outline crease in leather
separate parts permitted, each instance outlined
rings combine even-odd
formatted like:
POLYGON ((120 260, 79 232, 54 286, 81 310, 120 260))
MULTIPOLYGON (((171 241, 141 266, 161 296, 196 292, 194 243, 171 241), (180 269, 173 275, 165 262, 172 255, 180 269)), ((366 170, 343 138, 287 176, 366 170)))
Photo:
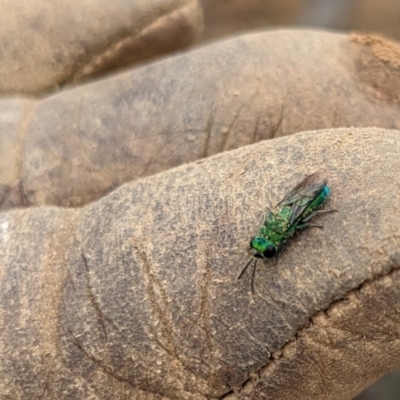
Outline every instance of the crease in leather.
POLYGON ((73 74, 72 79, 74 81, 81 79, 94 73, 97 71, 101 71, 103 65, 107 65, 107 62, 119 54, 120 50, 131 42, 137 40, 141 37, 145 37, 160 21, 167 20, 177 15, 184 13, 184 10, 193 7, 193 3, 189 3, 157 18, 150 23, 145 27, 135 32, 131 35, 109 45, 101 54, 97 54, 88 62, 86 64, 73 74))
POLYGON ((371 278, 365 280, 355 288, 348 291, 339 299, 336 299, 331 302, 329 306, 324 309, 319 310, 308 318, 308 323, 304 326, 299 328, 294 335, 294 337, 286 341, 279 349, 272 353, 268 359, 266 364, 256 371, 252 371, 252 375, 247 379, 238 387, 227 392, 218 399, 222 399, 234 393, 239 393, 250 385, 255 385, 266 371, 266 370, 271 368, 275 364, 280 362, 280 360, 284 358, 284 351, 286 347, 299 340, 299 337, 303 337, 307 335, 307 331, 310 327, 313 319, 322 314, 326 315, 336 306, 341 303, 349 300, 349 296, 354 293, 358 293, 363 288, 367 286, 372 285, 386 278, 391 276, 394 272, 398 272, 400 270, 399 266, 394 266, 392 265, 389 270, 378 274, 371 278), (282 354, 279 358, 273 358, 277 353, 282 354))

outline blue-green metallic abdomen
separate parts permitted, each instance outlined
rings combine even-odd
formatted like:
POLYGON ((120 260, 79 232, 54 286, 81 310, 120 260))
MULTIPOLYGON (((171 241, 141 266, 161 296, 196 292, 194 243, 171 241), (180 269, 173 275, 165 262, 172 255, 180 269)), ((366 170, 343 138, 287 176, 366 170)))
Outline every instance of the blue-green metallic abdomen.
POLYGON ((330 189, 328 185, 324 185, 320 192, 310 204, 304 212, 301 219, 305 218, 311 214, 320 207, 326 202, 330 194, 330 189))

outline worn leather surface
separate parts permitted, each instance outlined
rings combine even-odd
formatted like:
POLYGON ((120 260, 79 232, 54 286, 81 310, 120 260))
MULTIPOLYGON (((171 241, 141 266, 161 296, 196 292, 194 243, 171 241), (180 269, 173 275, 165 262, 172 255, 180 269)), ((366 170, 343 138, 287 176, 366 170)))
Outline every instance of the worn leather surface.
POLYGON ((0 150, 0 203, 2 208, 49 204, 67 206, 79 206, 97 199, 123 183, 241 146, 306 130, 346 126, 375 126, 400 129, 399 107, 400 79, 398 65, 400 58, 397 44, 378 37, 307 31, 274 31, 248 35, 210 45, 188 53, 139 68, 97 82, 71 89, 37 101, 17 98, 0 101, 0 125, 2 132, 0 150))
POLYGON ((5 211, 0 214, 0 330, 1 397, 55 399, 99 398, 103 399, 216 398, 226 395, 230 398, 329 399, 349 399, 380 375, 400 364, 399 287, 399 219, 398 206, 400 155, 399 132, 372 128, 345 128, 303 133, 258 143, 129 183, 90 205, 76 209, 44 207, 5 211), (249 257, 246 251, 249 238, 257 231, 268 206, 274 206, 301 178, 317 170, 326 170, 333 195, 326 206, 339 211, 318 217, 325 229, 307 229, 294 237, 277 260, 259 264, 256 279, 256 296, 251 294, 249 272, 239 281, 235 278, 249 257))
POLYGON ((203 29, 203 17, 201 5, 197 0, 73 0, 69 1, 57 0, 50 1, 40 0, 25 2, 16 2, 12 0, 0 0, 0 94, 16 93, 39 94, 45 91, 54 90, 67 83, 93 77, 106 71, 153 58, 189 45, 199 39, 203 29))

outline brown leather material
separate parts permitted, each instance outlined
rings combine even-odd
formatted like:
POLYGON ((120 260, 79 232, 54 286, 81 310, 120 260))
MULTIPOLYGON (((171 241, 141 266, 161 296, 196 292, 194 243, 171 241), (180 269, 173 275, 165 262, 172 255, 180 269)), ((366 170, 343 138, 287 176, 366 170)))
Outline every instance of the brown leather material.
POLYGON ((3 209, 19 206, 42 205, 80 206, 99 198, 123 183, 150 175, 221 152, 264 140, 292 134, 306 130, 347 126, 376 126, 400 129, 400 110, 398 102, 400 83, 400 72, 394 65, 385 63, 363 42, 354 42, 354 36, 312 31, 273 31, 247 35, 217 43, 80 87, 74 88, 36 102, 14 99, 9 105, 5 99, 0 104, 0 127, 3 134, 0 152, 0 203, 3 209))
POLYGON ((37 94, 54 89, 69 82, 88 78, 106 71, 146 60, 189 45, 198 40, 203 30, 203 17, 201 5, 197 0, 117 0, 113 1, 101 0, 74 0, 70 1, 56 0, 52 1, 40 0, 21 3, 10 0, 0 0, 0 59, 0 93, 22 93, 37 94))
POLYGON ((0 213, 0 391, 1 397, 55 399, 101 398, 105 399, 226 398, 348 399, 379 376, 400 364, 400 331, 398 302, 400 285, 398 192, 400 187, 400 132, 373 128, 345 128, 302 133, 245 147, 126 184, 98 201, 78 209, 42 207, 0 213), (332 195, 326 206, 339 212, 316 217, 325 229, 306 229, 290 240, 276 261, 259 262, 256 278, 256 296, 250 293, 250 273, 237 280, 237 276, 247 259, 248 241, 262 223, 267 207, 275 205, 299 180, 317 170, 326 170, 332 195))

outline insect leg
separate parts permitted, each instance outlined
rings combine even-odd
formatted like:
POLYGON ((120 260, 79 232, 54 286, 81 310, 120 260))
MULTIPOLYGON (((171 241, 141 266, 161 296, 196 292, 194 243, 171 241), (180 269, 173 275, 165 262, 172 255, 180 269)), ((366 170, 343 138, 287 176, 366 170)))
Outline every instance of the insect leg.
POLYGON ((323 226, 321 225, 312 224, 308 223, 303 223, 299 225, 297 225, 296 229, 303 229, 309 227, 315 227, 321 229, 323 229, 323 226))
POLYGON ((254 266, 254 267, 251 280, 251 289, 253 294, 255 294, 254 287, 254 279, 256 270, 257 262, 258 260, 256 259, 254 266))
POLYGON ((313 214, 326 213, 334 212, 338 212, 338 210, 336 209, 324 209, 322 210, 317 210, 313 212, 313 214))
POLYGON ((240 273, 237 278, 239 280, 247 269, 253 260, 253 258, 251 258, 245 266, 240 273))
POLYGON ((339 210, 317 210, 315 211, 314 211, 309 215, 305 218, 301 220, 302 224, 305 223, 306 223, 310 220, 317 214, 333 212, 337 212, 339 210))

